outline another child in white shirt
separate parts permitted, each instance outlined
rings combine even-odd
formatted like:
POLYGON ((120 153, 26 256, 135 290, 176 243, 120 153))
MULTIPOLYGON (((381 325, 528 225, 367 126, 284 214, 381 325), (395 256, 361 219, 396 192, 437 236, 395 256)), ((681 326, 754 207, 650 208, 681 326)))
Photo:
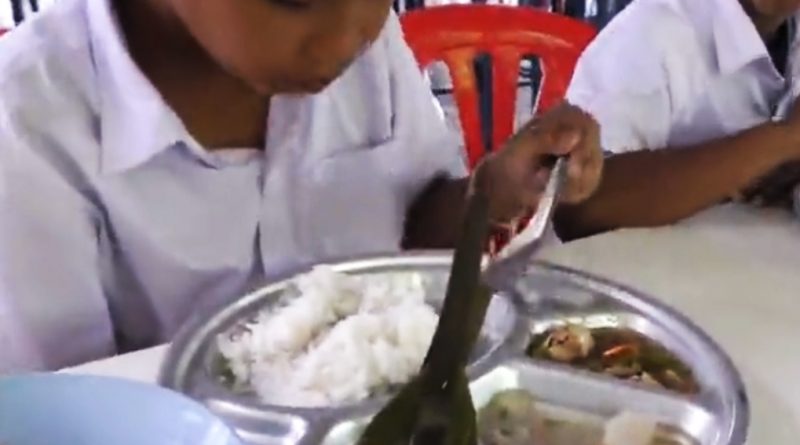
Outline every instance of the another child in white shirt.
MULTIPOLYGON (((602 127, 602 148, 610 153, 600 188, 591 200, 560 212, 558 228, 562 237, 573 238, 622 227, 670 224, 745 191, 777 168, 800 159, 800 106, 793 104, 800 90, 796 80, 800 72, 798 36, 795 21, 800 0, 637 0, 616 17, 583 54, 568 92, 568 100, 592 113, 602 127)), ((792 183, 780 178, 775 183, 790 192, 792 183)))

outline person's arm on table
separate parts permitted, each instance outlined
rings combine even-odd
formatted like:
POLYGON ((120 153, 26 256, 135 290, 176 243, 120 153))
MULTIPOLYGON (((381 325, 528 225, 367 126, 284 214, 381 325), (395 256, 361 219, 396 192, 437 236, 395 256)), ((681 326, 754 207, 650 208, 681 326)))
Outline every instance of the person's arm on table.
POLYGON ((50 161, 18 143, 19 139, 0 128, 0 338, 5 346, 0 354, 0 374, 6 373, 58 368, 76 364, 112 354, 115 348, 110 318, 100 283, 97 229, 91 218, 91 204, 65 178, 50 161))
POLYGON ((787 124, 768 123, 734 135, 689 146, 673 147, 673 132, 678 121, 692 118, 694 125, 703 126, 704 115, 696 110, 691 116, 683 114, 694 109, 698 82, 710 82, 704 71, 707 56, 696 51, 696 32, 686 19, 667 8, 642 3, 621 16, 602 32, 582 55, 567 94, 568 100, 588 111, 600 123, 603 149, 610 154, 598 192, 590 200, 575 206, 562 206, 556 214, 556 231, 564 239, 573 239, 623 227, 646 227, 673 223, 733 196, 782 164, 800 157, 800 118, 797 111, 787 124))
POLYGON ((796 119, 786 123, 768 123, 732 136, 685 148, 633 151, 612 156, 606 160, 605 174, 596 194, 585 202, 572 206, 562 206, 557 215, 558 232, 565 240, 623 227, 647 227, 673 223, 720 202, 751 185, 760 178, 786 162, 800 158, 800 122, 796 119))

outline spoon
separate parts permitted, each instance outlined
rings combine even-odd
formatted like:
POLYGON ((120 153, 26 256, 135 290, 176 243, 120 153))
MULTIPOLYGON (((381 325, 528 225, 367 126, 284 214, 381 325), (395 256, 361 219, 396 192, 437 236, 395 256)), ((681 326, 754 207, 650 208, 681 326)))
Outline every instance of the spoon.
POLYGON ((525 273, 533 258, 543 245, 545 236, 550 224, 560 197, 560 193, 567 177, 567 159, 562 157, 556 160, 534 216, 527 227, 510 240, 508 244, 496 255, 483 272, 484 282, 495 291, 508 291, 513 289, 516 282, 525 273))

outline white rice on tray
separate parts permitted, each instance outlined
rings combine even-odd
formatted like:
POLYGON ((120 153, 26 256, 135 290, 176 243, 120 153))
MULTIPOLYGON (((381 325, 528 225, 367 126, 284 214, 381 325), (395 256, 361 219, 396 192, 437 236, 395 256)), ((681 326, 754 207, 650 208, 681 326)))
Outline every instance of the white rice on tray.
POLYGON ((219 349, 235 378, 235 384, 253 389, 265 403, 288 406, 319 406, 340 405, 359 401, 393 386, 405 383, 419 371, 438 322, 438 315, 425 301, 426 293, 422 275, 412 273, 353 276, 335 272, 329 267, 321 266, 295 280, 294 289, 280 303, 259 313, 253 321, 231 333, 220 335, 217 340, 219 349))

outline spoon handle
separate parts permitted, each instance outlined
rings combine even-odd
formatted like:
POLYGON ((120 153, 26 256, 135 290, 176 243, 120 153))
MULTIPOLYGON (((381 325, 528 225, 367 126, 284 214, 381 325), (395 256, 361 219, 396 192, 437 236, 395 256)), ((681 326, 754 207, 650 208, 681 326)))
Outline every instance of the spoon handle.
POLYGON ((512 287, 517 280, 527 269, 534 256, 542 246, 545 234, 550 224, 560 197, 561 189, 567 178, 567 159, 562 157, 557 160, 552 170, 542 197, 538 205, 536 213, 528 225, 503 248, 488 265, 484 272, 484 281, 495 290, 505 290, 512 287))

